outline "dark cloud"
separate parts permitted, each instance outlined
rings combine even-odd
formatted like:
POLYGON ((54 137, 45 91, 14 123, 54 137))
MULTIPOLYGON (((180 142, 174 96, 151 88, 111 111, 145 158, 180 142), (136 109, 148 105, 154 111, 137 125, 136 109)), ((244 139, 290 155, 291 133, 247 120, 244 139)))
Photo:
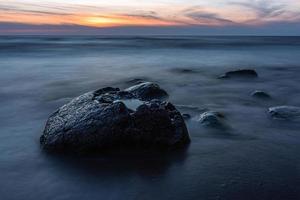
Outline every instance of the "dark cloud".
POLYGON ((182 13, 184 16, 199 22, 202 23, 215 23, 225 25, 232 24, 236 24, 232 20, 226 19, 220 16, 219 14, 210 12, 203 11, 201 8, 197 7, 192 7, 194 8, 190 8, 183 11, 182 13))
POLYGON ((37 15, 63 15, 61 16, 67 15, 71 15, 71 13, 57 12, 45 11, 37 10, 23 9, 18 7, 12 6, 1 6, 0 4, 0 11, 4 11, 21 13, 25 13, 37 15))
POLYGON ((144 12, 146 11, 139 11, 141 12, 137 12, 132 14, 125 13, 127 14, 120 14, 120 16, 124 16, 140 18, 151 20, 156 20, 158 21, 167 23, 172 24, 179 24, 183 25, 186 24, 186 23, 179 20, 176 20, 175 17, 169 18, 171 17, 166 17, 166 18, 159 16, 158 12, 152 11, 144 12))
POLYGON ((67 6, 62 4, 63 5, 59 5, 55 6, 41 3, 42 4, 36 5, 38 4, 22 3, 17 4, 19 5, 0 4, 0 12, 3 11, 13 12, 20 13, 26 13, 34 15, 62 15, 60 16, 68 15, 72 15, 83 10, 93 11, 100 12, 104 10, 107 10, 103 7, 95 6, 84 5, 80 5, 68 4, 67 6), (24 9, 24 8, 28 8, 29 9, 24 9))
POLYGON ((121 16, 137 17, 148 19, 163 20, 164 20, 163 18, 159 17, 157 13, 153 11, 148 11, 150 12, 139 12, 131 14, 121 14, 121 16))
POLYGON ((275 4, 265 0, 255 0, 257 1, 241 2, 231 2, 231 5, 235 5, 247 8, 252 10, 257 14, 257 18, 261 19, 264 18, 270 18, 279 16, 285 13, 285 6, 280 4, 275 4))

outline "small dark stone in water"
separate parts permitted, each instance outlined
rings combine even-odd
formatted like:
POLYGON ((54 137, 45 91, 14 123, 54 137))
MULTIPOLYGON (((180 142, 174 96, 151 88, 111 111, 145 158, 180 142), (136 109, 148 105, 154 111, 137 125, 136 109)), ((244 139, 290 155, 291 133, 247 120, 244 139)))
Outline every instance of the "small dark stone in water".
POLYGON ((253 78, 258 77, 258 75, 256 71, 252 69, 238 69, 240 70, 236 70, 227 72, 224 74, 218 77, 222 79, 223 78, 253 78))
POLYGON ((272 97, 267 93, 263 91, 257 90, 253 92, 252 91, 251 96, 258 98, 265 99, 269 99, 272 97))
POLYGON ((191 117, 191 115, 189 114, 182 114, 182 117, 186 120, 190 119, 191 117))
POLYGON ((171 72, 186 74, 196 73, 198 72, 192 69, 186 68, 176 68, 171 70, 173 71, 171 72))
POLYGON ((201 114, 198 120, 201 124, 205 126, 218 128, 223 126, 224 125, 221 118, 224 118, 224 115, 218 112, 212 111, 208 111, 201 114))
POLYGON ((273 107, 269 108, 269 112, 272 118, 276 119, 280 119, 291 120, 300 119, 300 107, 292 106, 275 106, 277 107, 273 107))

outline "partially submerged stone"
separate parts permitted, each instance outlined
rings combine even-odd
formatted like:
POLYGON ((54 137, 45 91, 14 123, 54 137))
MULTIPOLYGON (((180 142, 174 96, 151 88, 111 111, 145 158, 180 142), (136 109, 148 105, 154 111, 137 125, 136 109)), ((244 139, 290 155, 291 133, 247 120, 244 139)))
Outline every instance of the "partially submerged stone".
POLYGON ((253 97, 263 99, 269 99, 272 97, 267 93, 266 92, 259 90, 257 90, 251 93, 252 98, 253 97))
POLYGON ((219 128, 224 126, 223 120, 224 116, 221 113, 213 111, 208 111, 201 114, 198 120, 201 124, 208 127, 212 127, 219 128))
POLYGON ((252 69, 238 69, 240 70, 236 70, 227 72, 224 74, 220 76, 218 77, 222 79, 225 78, 254 78, 258 77, 258 75, 256 71, 252 69))
POLYGON ((186 113, 184 114, 182 114, 182 116, 185 120, 189 120, 191 117, 191 115, 186 113))
POLYGON ((60 108, 49 117, 42 135, 40 141, 42 148, 48 151, 71 152, 80 153, 111 150, 122 148, 138 148, 142 149, 151 148, 172 148, 181 146, 189 142, 189 135, 183 118, 178 110, 170 103, 154 99, 150 99, 151 93, 147 93, 145 88, 149 88, 153 89, 153 84, 149 83, 145 86, 140 86, 123 91, 117 88, 108 87, 81 95, 60 108), (144 100, 146 95, 148 100, 144 100))
POLYGON ((293 120, 298 119, 299 121, 300 117, 300 107, 292 106, 275 106, 277 107, 273 107, 269 108, 269 112, 272 118, 277 119, 293 120))

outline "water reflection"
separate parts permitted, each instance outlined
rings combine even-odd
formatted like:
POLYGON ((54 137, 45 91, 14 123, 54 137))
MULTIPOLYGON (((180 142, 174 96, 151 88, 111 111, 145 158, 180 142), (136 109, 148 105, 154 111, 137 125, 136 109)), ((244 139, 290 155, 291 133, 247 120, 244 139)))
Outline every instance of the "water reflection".
POLYGON ((131 152, 123 153, 125 152, 106 153, 105 155, 75 156, 71 156, 51 155, 43 152, 44 157, 55 165, 59 173, 64 176, 71 176, 77 174, 81 174, 85 176, 98 177, 113 176, 123 176, 128 177, 131 173, 143 177, 160 176, 164 176, 164 175, 172 165, 182 165, 188 156, 187 152, 188 148, 188 144, 185 148, 179 150, 166 152, 131 152))

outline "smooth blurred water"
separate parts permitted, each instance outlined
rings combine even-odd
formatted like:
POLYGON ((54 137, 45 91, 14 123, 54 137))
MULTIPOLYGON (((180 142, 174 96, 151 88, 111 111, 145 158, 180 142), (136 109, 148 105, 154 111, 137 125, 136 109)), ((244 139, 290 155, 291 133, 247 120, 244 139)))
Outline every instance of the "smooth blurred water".
POLYGON ((299 122, 271 120, 267 113, 268 106, 287 105, 300 106, 300 37, 136 37, 19 37, 7 36, 0 39, 0 199, 164 199, 283 199, 287 200, 300 198, 300 126, 299 122), (50 156, 40 150, 39 139, 48 116, 57 108, 82 93, 106 86, 125 88, 132 85, 133 79, 139 79, 156 82, 168 91, 171 100, 182 112, 191 114, 193 119, 187 122, 192 141, 191 145, 183 152, 170 155, 118 156, 104 156, 73 159, 50 156), (224 113, 226 123, 231 127, 230 131, 206 129, 194 120, 205 110, 214 110, 224 113), (258 72, 259 78, 252 80, 221 80, 216 77, 230 69, 253 68, 258 72), (257 89, 266 91, 272 96, 272 100, 266 101, 255 99, 249 95, 257 89))

